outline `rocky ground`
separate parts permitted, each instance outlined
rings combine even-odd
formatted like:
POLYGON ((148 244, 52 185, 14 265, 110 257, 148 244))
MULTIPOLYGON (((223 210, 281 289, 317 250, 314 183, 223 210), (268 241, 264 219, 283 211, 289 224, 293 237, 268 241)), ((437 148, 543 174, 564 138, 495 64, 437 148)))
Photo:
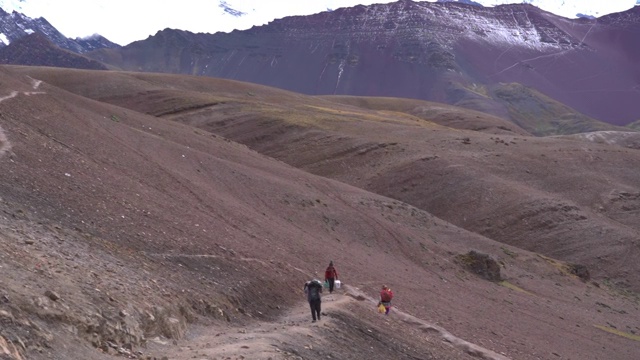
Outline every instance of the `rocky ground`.
POLYGON ((247 84, 191 77, 35 68, 0 68, 0 325, 0 359, 107 359, 117 357, 147 359, 473 359, 633 359, 637 358, 639 306, 635 255, 637 251, 638 150, 584 140, 505 135, 499 119, 477 119, 500 134, 451 128, 460 116, 433 115, 442 125, 399 110, 364 108, 247 84), (321 278, 328 261, 333 260, 345 287, 324 297, 324 319, 312 324, 301 286, 310 278, 321 278), (376 295, 383 282, 396 292, 392 314, 386 318, 375 311, 376 295))
POLYGON ((485 358, 496 359, 504 358, 490 351, 458 339, 441 328, 417 319, 397 308, 387 317, 376 313, 374 298, 346 284, 334 293, 323 296, 323 320, 312 324, 308 306, 300 289, 293 304, 278 309, 277 315, 265 317, 273 303, 256 304, 257 310, 265 305, 264 314, 256 310, 257 319, 241 308, 217 306, 206 300, 194 305, 198 286, 187 286, 188 279, 182 278, 180 285, 187 288, 187 295, 183 290, 167 288, 176 285, 165 280, 183 270, 149 257, 128 253, 112 247, 107 251, 99 241, 79 232, 32 222, 29 214, 23 211, 13 211, 3 203, 1 234, 2 300, 0 313, 2 322, 0 349, 6 359, 106 359, 112 356, 141 359, 302 359, 320 357, 345 359, 402 357, 428 359, 467 358, 469 353, 487 354, 485 358), (421 341, 408 341, 402 334, 408 332, 421 341))

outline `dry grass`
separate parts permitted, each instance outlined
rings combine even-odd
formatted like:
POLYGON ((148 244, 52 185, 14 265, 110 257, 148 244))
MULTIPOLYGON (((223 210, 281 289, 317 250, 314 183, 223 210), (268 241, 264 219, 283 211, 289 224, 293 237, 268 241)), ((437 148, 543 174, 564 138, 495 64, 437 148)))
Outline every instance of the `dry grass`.
POLYGON ((636 341, 640 341, 640 336, 622 331, 619 330, 608 326, 598 325, 594 325, 594 328, 595 327, 606 332, 613 334, 632 340, 636 341))
POLYGON ((509 289, 522 293, 533 296, 535 296, 536 295, 515 285, 507 281, 500 281, 499 284, 500 285, 509 289))

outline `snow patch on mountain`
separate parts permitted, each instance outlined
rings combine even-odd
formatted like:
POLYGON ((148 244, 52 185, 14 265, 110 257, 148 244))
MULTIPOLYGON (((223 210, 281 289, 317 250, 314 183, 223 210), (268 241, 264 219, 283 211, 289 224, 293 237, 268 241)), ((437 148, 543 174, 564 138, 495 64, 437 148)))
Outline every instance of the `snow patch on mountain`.
MULTIPOLYGON (((503 8, 498 16, 487 16, 486 10, 472 11, 458 6, 434 7, 427 3, 418 4, 425 20, 433 24, 446 19, 446 24, 441 25, 443 31, 438 32, 436 27, 431 26, 425 36, 436 36, 439 43, 448 48, 457 41, 460 37, 464 37, 487 43, 501 45, 505 44, 539 50, 554 48, 567 48, 572 46, 572 40, 567 38, 565 33, 542 33, 539 25, 534 24, 526 10, 515 11, 509 8, 503 8)), ((406 17, 411 18, 416 15, 408 13, 406 17)))
POLYGON ((520 1, 508 0, 476 0, 484 6, 494 6, 508 4, 526 3, 537 7, 544 10, 566 18, 577 18, 579 13, 580 15, 598 17, 615 12, 621 12, 631 8, 639 3, 637 0, 594 1, 574 0, 524 0, 520 1))

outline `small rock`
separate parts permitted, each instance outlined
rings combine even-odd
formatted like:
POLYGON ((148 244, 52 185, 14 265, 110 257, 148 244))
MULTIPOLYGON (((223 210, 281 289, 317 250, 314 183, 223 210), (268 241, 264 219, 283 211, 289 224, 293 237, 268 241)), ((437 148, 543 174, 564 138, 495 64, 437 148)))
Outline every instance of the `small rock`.
POLYGON ((0 319, 7 319, 11 321, 12 323, 14 320, 14 318, 12 314, 6 311, 2 310, 0 310, 0 319))
POLYGON ((43 294, 53 301, 56 301, 60 299, 60 297, 57 293, 50 290, 48 290, 43 294))
POLYGON ((35 241, 31 239, 27 239, 23 242, 28 245, 32 245, 36 242, 35 241))

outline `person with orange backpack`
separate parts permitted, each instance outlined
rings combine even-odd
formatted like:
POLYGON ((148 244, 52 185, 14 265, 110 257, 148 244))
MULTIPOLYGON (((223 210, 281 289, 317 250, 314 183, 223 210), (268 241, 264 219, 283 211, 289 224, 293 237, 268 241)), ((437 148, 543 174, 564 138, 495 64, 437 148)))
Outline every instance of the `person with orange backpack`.
POLYGON ((385 315, 388 315, 391 307, 391 302, 393 298, 394 295, 392 291, 388 286, 384 285, 383 284, 380 294, 380 299, 378 305, 378 306, 383 305, 385 309, 385 315))
POLYGON ((338 274, 333 264, 333 261, 330 261, 329 266, 326 268, 325 273, 325 282, 328 282, 329 286, 329 293, 332 293, 334 289, 335 282, 338 278, 338 274))

